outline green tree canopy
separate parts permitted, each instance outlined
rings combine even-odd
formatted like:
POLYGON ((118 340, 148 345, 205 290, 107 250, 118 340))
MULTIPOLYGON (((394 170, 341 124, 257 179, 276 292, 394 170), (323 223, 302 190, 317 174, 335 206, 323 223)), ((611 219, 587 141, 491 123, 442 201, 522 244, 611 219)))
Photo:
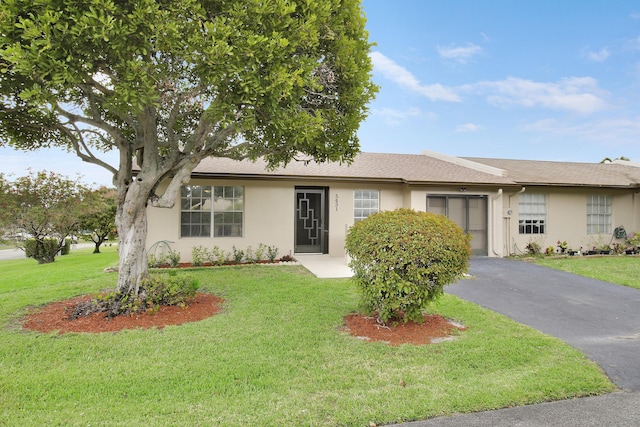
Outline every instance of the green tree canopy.
POLYGON ((86 213, 81 216, 80 221, 81 233, 88 233, 90 238, 95 245, 94 249, 94 253, 100 253, 100 247, 107 239, 117 235, 115 221, 117 206, 115 201, 116 197, 115 189, 103 187, 92 191, 88 195, 86 202, 90 205, 86 213))
POLYGON ((53 262, 56 255, 65 244, 65 239, 78 231, 81 216, 86 212, 89 206, 86 202, 89 191, 85 186, 53 172, 42 171, 32 172, 28 175, 7 183, 7 188, 2 195, 2 215, 5 223, 17 233, 28 236, 34 241, 34 247, 30 249, 33 257, 40 263, 53 262))
POLYGON ((120 239, 119 292, 137 293, 139 282, 148 273, 143 245, 146 239, 146 205, 173 207, 180 187, 189 181, 192 171, 206 155, 242 159, 264 157, 272 166, 301 156, 319 161, 350 161, 358 150, 357 131, 377 88, 371 81, 370 45, 359 0, 215 0, 146 0, 126 1, 94 0, 53 2, 49 0, 4 0, 0 5, 0 143, 27 150, 54 145, 69 148, 83 160, 111 170, 118 193, 116 222, 120 239), (119 165, 111 165, 100 158, 101 151, 118 150, 119 165), (167 182, 166 190, 158 195, 159 183, 167 182), (134 158, 139 168, 134 179, 134 158))

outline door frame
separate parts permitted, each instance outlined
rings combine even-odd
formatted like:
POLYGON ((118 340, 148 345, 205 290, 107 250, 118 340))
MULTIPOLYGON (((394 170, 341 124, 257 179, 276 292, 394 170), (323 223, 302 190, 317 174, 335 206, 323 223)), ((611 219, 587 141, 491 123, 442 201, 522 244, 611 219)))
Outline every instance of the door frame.
POLYGON ((327 203, 329 195, 329 187, 303 186, 296 186, 294 192, 294 253, 305 253, 328 254, 329 248, 328 249, 329 217, 329 204, 327 203), (299 245, 298 242, 299 233, 310 232, 311 228, 299 229, 299 220, 304 220, 304 218, 300 218, 300 208, 298 205, 298 194, 316 194, 320 196, 319 225, 317 229, 318 233, 318 244, 305 248, 304 245, 299 245))
POLYGON ((449 219, 449 199, 465 199, 465 220, 466 226, 464 230, 465 234, 470 232, 469 225, 469 213, 470 209, 469 204, 469 200, 473 199, 484 200, 485 202, 484 210, 485 219, 484 230, 482 230, 484 235, 484 248, 475 250, 473 255, 488 256, 489 246, 489 199, 487 195, 472 195, 450 194, 428 194, 427 197, 426 204, 427 212, 429 212, 429 198, 438 198, 445 199, 445 214, 449 219))

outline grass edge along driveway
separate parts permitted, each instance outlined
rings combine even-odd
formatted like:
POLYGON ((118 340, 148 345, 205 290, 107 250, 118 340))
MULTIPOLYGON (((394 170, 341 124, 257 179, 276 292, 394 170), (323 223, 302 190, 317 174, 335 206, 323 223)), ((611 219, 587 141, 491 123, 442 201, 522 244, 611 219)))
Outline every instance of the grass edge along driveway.
POLYGON ((550 257, 530 258, 533 262, 539 265, 603 281, 640 289, 640 257, 636 256, 623 256, 610 255, 606 256, 583 256, 561 257, 550 257))
POLYGON ((357 308, 357 297, 349 279, 317 279, 301 267, 275 267, 253 266, 194 270, 178 274, 193 274, 201 280, 203 290, 225 297, 225 312, 200 322, 151 330, 136 330, 99 334, 44 334, 22 331, 15 321, 28 307, 114 287, 116 276, 101 271, 117 262, 115 248, 97 256, 81 249, 48 265, 38 265, 31 260, 0 261, 0 418, 0 425, 90 425, 117 426, 122 425, 327 426, 382 424, 421 419, 453 413, 484 410, 610 392, 614 387, 599 368, 572 347, 492 312, 447 294, 432 310, 461 322, 468 328, 456 340, 435 345, 391 347, 381 343, 366 343, 340 330, 343 316, 357 308))

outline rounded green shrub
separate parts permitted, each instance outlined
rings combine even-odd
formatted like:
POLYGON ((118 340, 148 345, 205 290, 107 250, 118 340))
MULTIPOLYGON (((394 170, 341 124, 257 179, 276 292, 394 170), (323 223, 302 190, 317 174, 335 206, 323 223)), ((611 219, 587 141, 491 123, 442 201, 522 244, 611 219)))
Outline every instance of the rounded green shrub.
POLYGON ((371 313, 377 312, 380 320, 386 323, 390 319, 399 319, 419 321, 423 319, 422 312, 428 304, 442 295, 444 286, 453 282, 459 278, 467 271, 470 254, 470 235, 466 234, 457 224, 444 216, 407 209, 398 209, 374 214, 363 220, 356 223, 350 230, 346 238, 346 250, 351 259, 350 266, 354 272, 354 279, 360 292, 364 308, 371 313))

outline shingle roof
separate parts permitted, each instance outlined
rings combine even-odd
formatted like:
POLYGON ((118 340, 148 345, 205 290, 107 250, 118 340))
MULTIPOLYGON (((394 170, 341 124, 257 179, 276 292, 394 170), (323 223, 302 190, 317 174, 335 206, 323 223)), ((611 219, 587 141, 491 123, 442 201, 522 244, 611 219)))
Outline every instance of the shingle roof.
POLYGON ((582 186, 611 187, 634 187, 640 185, 640 167, 632 166, 630 162, 627 166, 624 162, 608 163, 588 163, 566 162, 521 160, 464 157, 464 159, 507 170, 508 177, 522 185, 582 186))
POLYGON ((244 176, 255 177, 308 178, 387 181, 418 183, 432 183, 517 185, 512 179, 503 176, 502 171, 492 173, 486 172, 492 168, 463 161, 467 166, 427 155, 402 154, 359 153, 351 165, 334 162, 324 163, 292 161, 288 166, 267 171, 265 162, 261 159, 255 162, 247 161, 238 161, 222 158, 206 158, 194 170, 193 176, 244 176))
POLYGON ((334 162, 324 163, 293 161, 286 166, 272 170, 268 170, 264 161, 260 159, 255 162, 247 161, 239 161, 223 158, 206 158, 194 169, 193 176, 200 177, 243 177, 260 178, 264 177, 296 179, 323 179, 402 182, 418 184, 423 183, 442 183, 458 185, 497 185, 501 186, 534 185, 562 186, 615 187, 640 187, 640 167, 624 162, 618 162, 605 164, 465 157, 460 158, 427 152, 422 154, 359 153, 351 165, 334 162))

